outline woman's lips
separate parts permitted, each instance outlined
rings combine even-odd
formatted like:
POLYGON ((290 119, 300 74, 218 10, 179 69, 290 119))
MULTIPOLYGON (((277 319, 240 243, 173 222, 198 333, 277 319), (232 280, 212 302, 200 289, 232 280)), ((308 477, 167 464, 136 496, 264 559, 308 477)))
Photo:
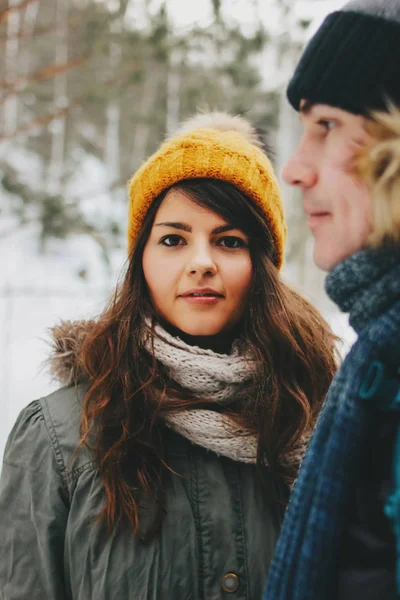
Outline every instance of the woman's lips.
POLYGON ((205 305, 211 305, 216 304, 220 301, 224 299, 224 297, 220 295, 213 295, 209 294, 207 295, 189 295, 181 296, 181 298, 190 304, 205 305))

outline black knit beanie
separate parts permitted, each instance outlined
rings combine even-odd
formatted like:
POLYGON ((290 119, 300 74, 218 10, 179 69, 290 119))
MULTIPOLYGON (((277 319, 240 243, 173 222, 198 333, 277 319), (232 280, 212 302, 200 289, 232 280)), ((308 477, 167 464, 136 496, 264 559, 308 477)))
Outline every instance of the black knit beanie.
POLYGON ((317 103, 327 104, 358 114, 365 114, 374 109, 387 109, 389 100, 400 106, 400 0, 351 0, 339 11, 333 12, 327 17, 306 48, 288 86, 287 95, 290 103, 297 110, 302 99, 317 103))

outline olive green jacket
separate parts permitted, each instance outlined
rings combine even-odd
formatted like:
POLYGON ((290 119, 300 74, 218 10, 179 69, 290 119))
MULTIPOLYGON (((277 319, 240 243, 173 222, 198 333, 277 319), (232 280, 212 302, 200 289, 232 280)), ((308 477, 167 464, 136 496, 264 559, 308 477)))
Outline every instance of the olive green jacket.
POLYGON ((128 526, 119 525, 109 537, 105 536, 103 528, 93 522, 104 503, 104 491, 93 457, 86 448, 72 457, 78 442, 82 400, 85 388, 81 385, 66 387, 45 398, 33 402, 22 411, 10 435, 6 448, 0 483, 0 599, 5 600, 217 600, 232 597, 238 600, 257 600, 261 598, 280 525, 280 510, 269 502, 269 495, 259 481, 255 466, 232 461, 195 445, 165 427, 166 460, 176 474, 169 473, 166 498, 166 514, 159 532, 148 545, 140 541, 128 526))

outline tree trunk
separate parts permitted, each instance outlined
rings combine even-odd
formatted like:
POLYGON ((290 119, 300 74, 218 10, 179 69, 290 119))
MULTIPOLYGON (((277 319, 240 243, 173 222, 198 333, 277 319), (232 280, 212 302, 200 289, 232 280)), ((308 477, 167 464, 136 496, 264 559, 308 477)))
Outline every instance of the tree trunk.
POLYGON ((180 63, 180 59, 178 51, 172 49, 170 50, 167 81, 167 101, 166 124, 166 129, 167 135, 171 135, 177 128, 180 116, 180 86, 181 82, 180 63))
MULTIPOLYGON (((3 118, 2 129, 3 135, 7 138, 11 138, 17 129, 18 125, 18 94, 8 94, 8 89, 15 85, 18 78, 18 65, 19 43, 18 35, 21 23, 21 16, 20 12, 11 10, 7 16, 6 27, 6 35, 5 54, 4 58, 5 64, 5 78, 4 76, 5 87, 3 101, 3 118)), ((9 144, 7 142, 2 144, 2 150, 0 154, 0 158, 5 157, 9 144)), ((8 0, 8 8, 11 9, 19 4, 19 0, 8 0)))
MULTIPOLYGON (((50 194, 56 194, 60 192, 61 180, 64 164, 66 121, 67 115, 63 114, 62 116, 54 120, 50 125, 51 135, 51 152, 47 175, 47 192, 50 194)), ((68 4, 65 0, 56 0, 56 29, 55 52, 55 61, 56 65, 66 64, 68 60, 68 4)), ((64 109, 68 105, 67 86, 67 72, 62 72, 54 77, 54 94, 53 99, 55 111, 64 109)))
POLYGON ((146 155, 150 133, 149 116, 150 118, 156 102, 156 92, 159 82, 159 77, 158 73, 153 71, 151 72, 147 71, 145 75, 140 103, 138 111, 138 122, 136 126, 133 141, 133 148, 132 152, 133 162, 133 167, 137 168, 146 155))
MULTIPOLYGON (((105 144, 104 153, 104 158, 107 174, 108 185, 110 189, 114 182, 120 180, 120 100, 113 91, 112 95, 107 105, 106 110, 105 144)), ((109 65, 110 73, 114 74, 117 73, 120 66, 122 52, 120 44, 113 40, 122 32, 123 26, 123 21, 128 4, 126 0, 122 6, 120 0, 118 8, 119 16, 110 23, 110 32, 114 37, 109 46, 109 65)))

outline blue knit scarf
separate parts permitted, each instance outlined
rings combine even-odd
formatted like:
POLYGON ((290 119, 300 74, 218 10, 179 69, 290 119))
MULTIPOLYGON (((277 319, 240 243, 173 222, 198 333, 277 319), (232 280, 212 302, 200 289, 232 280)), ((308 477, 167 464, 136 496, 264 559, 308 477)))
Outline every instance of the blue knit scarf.
POLYGON ((392 248, 381 248, 377 250, 364 250, 350 257, 332 270, 326 280, 326 292, 342 311, 350 313, 350 323, 358 335, 358 339, 347 356, 333 381, 306 454, 286 512, 281 534, 270 570, 264 600, 328 600, 335 597, 340 542, 345 522, 345 511, 365 446, 374 421, 375 406, 360 399, 359 391, 371 362, 375 360, 400 365, 400 250, 392 248))

